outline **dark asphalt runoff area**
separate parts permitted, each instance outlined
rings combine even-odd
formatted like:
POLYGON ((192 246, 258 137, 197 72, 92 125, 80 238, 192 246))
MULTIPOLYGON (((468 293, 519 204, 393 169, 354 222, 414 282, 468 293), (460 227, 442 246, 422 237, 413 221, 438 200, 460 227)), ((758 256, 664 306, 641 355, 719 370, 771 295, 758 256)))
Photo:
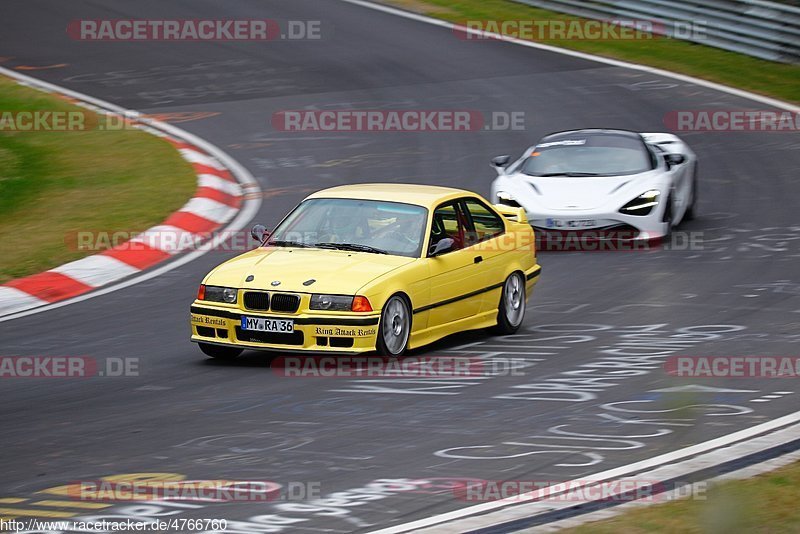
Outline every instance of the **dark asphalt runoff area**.
MULTIPOLYGON (((204 274, 236 252, 216 250, 161 276, 125 289, 46 312, 0 323, 0 355, 138 358, 138 376, 77 379, 0 379, 0 500, 0 516, 103 517, 225 518, 230 532, 366 532, 469 506, 450 489, 462 480, 570 480, 742 430, 797 410, 800 388, 793 379, 679 379, 668 375, 661 364, 670 356, 800 356, 800 223, 797 212, 800 136, 796 133, 683 133, 700 161, 698 218, 679 227, 669 246, 647 251, 541 252, 542 273, 519 335, 497 339, 480 332, 458 335, 411 355, 468 355, 489 362, 514 362, 516 372, 462 379, 286 378, 272 371, 267 354, 250 352, 232 364, 206 359, 189 339, 189 305, 204 274), (74 482, 163 472, 190 480, 246 480, 318 488, 319 498, 303 501, 146 504, 127 502, 83 510, 50 489, 74 482)), ((517 154, 550 131, 586 127, 614 127, 646 132, 665 131, 664 115, 677 109, 770 109, 764 105, 684 81, 501 42, 466 42, 446 29, 337 1, 203 0, 84 1, 6 0, 0 4, 0 66, 40 68, 25 73, 145 113, 200 113, 196 119, 175 124, 219 146, 255 175, 264 193, 257 221, 270 227, 309 192, 329 186, 362 182, 405 182, 462 187, 487 195, 495 172, 487 166, 492 155, 517 154), (258 42, 80 42, 65 33, 72 19, 259 19, 321 21, 321 40, 258 42), (270 123, 274 112, 297 109, 456 109, 525 114, 525 130, 421 133, 281 132, 270 123)))

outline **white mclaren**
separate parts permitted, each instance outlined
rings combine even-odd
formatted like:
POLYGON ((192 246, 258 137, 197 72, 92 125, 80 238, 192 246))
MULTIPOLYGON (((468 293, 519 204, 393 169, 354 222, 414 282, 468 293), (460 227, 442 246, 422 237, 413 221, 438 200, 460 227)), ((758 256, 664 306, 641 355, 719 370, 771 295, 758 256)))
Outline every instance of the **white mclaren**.
POLYGON ((538 233, 576 232, 593 235, 600 239, 651 240, 663 238, 669 234, 673 226, 694 217, 697 198, 697 157, 678 136, 667 133, 641 133, 611 129, 583 129, 548 134, 513 163, 510 156, 498 156, 491 161, 498 175, 491 186, 491 199, 499 204, 524 208, 530 223, 538 233))

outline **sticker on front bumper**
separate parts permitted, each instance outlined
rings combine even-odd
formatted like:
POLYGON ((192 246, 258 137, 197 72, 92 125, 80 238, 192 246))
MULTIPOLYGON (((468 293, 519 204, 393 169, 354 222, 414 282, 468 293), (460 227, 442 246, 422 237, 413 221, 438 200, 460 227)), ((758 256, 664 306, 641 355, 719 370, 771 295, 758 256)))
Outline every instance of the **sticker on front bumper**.
POLYGON ((226 327, 227 325, 225 319, 220 318, 201 315, 191 314, 191 322, 195 324, 207 325, 209 326, 226 327))
POLYGON ((241 316, 241 326, 242 330, 271 332, 276 333, 292 333, 294 330, 294 320, 241 316))
POLYGON ((377 331, 376 327, 341 327, 315 326, 315 335, 322 336, 349 337, 370 337, 375 335, 377 331))

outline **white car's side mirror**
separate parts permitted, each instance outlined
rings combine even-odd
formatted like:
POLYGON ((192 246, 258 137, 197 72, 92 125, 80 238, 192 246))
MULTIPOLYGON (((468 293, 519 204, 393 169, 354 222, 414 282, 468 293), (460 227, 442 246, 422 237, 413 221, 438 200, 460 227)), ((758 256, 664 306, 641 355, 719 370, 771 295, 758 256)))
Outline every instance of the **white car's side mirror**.
POLYGON ((491 166, 497 170, 499 174, 503 172, 503 169, 509 165, 511 158, 509 155, 503 155, 492 158, 491 162, 491 166))
POLYGON ((495 156, 497 157, 492 158, 491 162, 493 166, 500 167, 504 167, 508 165, 510 161, 510 156, 508 155, 495 156))
POLYGON ((681 154, 672 153, 665 155, 665 160, 669 166, 679 165, 685 162, 686 158, 681 154))

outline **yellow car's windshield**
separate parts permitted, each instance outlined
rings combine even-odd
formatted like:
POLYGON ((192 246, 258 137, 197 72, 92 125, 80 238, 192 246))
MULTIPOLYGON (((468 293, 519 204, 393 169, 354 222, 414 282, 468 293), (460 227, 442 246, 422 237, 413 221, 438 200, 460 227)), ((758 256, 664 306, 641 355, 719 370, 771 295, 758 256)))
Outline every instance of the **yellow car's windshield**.
POLYGON ((266 242, 266 246, 284 246, 330 248, 353 251, 416 257, 420 255, 427 219, 427 208, 403 203, 359 199, 317 198, 304 201, 279 225, 266 242))

